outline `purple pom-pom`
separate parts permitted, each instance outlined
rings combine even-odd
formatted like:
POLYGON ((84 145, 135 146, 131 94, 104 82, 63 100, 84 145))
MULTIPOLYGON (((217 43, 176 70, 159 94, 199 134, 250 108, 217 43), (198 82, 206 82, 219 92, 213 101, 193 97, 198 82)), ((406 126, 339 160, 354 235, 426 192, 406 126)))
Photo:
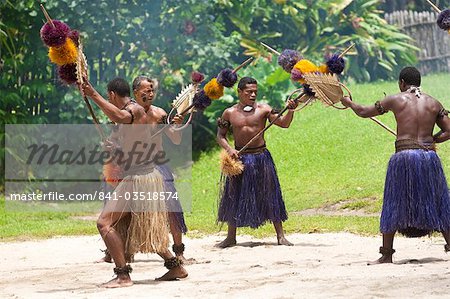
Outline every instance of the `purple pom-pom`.
POLYGON ((290 73, 293 68, 298 61, 302 59, 302 56, 297 51, 289 49, 284 49, 278 58, 278 63, 286 72, 290 73))
POLYGON ((43 42, 49 47, 58 47, 62 46, 65 42, 70 32, 70 27, 62 21, 57 20, 53 20, 54 27, 48 22, 43 25, 40 31, 40 35, 43 42))
POLYGON ((303 91, 304 91, 306 95, 311 96, 315 96, 315 94, 308 84, 303 84, 303 91))
POLYGON ((238 79, 237 75, 232 69, 226 68, 222 70, 221 70, 217 77, 217 82, 223 86, 230 88, 234 86, 238 79))
POLYGON ((441 29, 446 30, 450 30, 450 9, 446 9, 442 11, 441 12, 438 17, 437 22, 438 25, 441 29))
POLYGON ((79 39, 80 35, 78 31, 76 30, 72 30, 68 35, 69 38, 74 42, 77 47, 79 46, 79 39))
POLYGON ((291 72, 291 79, 294 81, 298 81, 304 78, 303 77, 303 76, 301 72, 297 69, 293 68, 291 72))
POLYGON ((201 111, 205 110, 207 107, 211 105, 212 100, 208 97, 204 91, 205 90, 201 90, 201 91, 196 93, 193 99, 193 103, 196 110, 201 111))
POLYGON ((76 64, 65 64, 67 65, 60 66, 58 69, 58 73, 61 80, 65 83, 71 85, 69 84, 73 84, 77 82, 77 75, 76 64))
POLYGON ((204 75, 202 73, 195 71, 194 70, 191 74, 191 81, 195 84, 197 84, 201 83, 204 79, 204 75))
POLYGON ((327 60, 326 65, 328 66, 328 70, 332 73, 337 74, 341 74, 345 68, 345 63, 344 59, 339 57, 339 54, 334 54, 327 60))

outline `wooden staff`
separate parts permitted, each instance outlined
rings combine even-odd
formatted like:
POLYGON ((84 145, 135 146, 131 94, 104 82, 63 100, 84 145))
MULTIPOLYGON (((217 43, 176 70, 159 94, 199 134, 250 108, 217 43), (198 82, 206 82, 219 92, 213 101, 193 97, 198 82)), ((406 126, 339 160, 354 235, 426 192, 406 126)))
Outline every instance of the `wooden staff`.
POLYGON ((429 0, 427 0, 427 1, 437 13, 441 13, 441 11, 434 3, 429 0))
POLYGON ((43 4, 40 4, 40 7, 48 23, 50 23, 54 28, 55 26, 53 22, 48 13, 44 7, 43 4))

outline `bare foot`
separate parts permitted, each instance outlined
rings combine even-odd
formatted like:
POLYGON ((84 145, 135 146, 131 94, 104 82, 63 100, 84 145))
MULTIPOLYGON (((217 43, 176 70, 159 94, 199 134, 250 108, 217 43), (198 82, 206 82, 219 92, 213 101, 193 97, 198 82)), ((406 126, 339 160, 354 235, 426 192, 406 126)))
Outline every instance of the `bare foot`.
POLYGON ((180 279, 185 278, 188 276, 188 272, 181 266, 178 266, 168 271, 167 273, 160 277, 155 279, 155 280, 160 281, 171 281, 180 279))
POLYGON ((367 265, 376 265, 386 263, 392 263, 392 255, 383 255, 377 260, 372 262, 368 262, 367 265))
POLYGON ((284 237, 278 238, 278 245, 293 246, 294 246, 294 244, 290 242, 283 236, 284 237))
POLYGON ((222 248, 226 248, 237 244, 236 239, 232 239, 227 237, 226 239, 219 243, 215 245, 215 247, 222 248))
POLYGON ((186 259, 181 253, 181 255, 177 255, 178 259, 185 265, 190 265, 195 264, 198 262, 193 258, 186 259))
POLYGON ((115 278, 106 283, 105 283, 100 286, 107 288, 114 288, 129 287, 133 285, 133 283, 129 275, 126 275, 122 276, 118 276, 115 278))
POLYGON ((94 262, 97 263, 104 263, 104 262, 108 263, 112 263, 112 257, 108 254, 104 254, 106 255, 102 258, 94 262))

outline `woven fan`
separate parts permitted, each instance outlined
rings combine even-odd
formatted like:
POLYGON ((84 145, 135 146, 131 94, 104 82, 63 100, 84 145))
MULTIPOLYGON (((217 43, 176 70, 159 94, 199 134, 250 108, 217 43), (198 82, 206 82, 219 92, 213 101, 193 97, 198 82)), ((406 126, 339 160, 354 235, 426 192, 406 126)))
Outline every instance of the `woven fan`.
MULTIPOLYGON (((177 110, 177 113, 180 114, 187 108, 192 105, 195 94, 198 90, 198 86, 197 84, 193 84, 191 83, 182 89, 181 91, 172 102, 172 107, 177 110)), ((189 110, 188 109, 187 113, 191 113, 193 108, 189 110)))
MULTIPOLYGON (((308 73, 304 75, 306 82, 314 92, 317 98, 327 106, 331 106, 338 109, 347 109, 343 108, 334 105, 340 102, 344 95, 344 91, 341 89, 344 88, 349 94, 351 99, 351 94, 349 89, 345 85, 338 81, 337 75, 308 73)), ((391 129, 380 121, 374 117, 369 118, 378 124, 396 137, 396 133, 391 129)))
POLYGON ((328 106, 334 106, 334 104, 339 103, 344 95, 342 88, 341 89, 342 84, 338 80, 337 76, 333 74, 324 74, 308 73, 303 75, 307 83, 314 92, 317 98, 321 101, 328 106))

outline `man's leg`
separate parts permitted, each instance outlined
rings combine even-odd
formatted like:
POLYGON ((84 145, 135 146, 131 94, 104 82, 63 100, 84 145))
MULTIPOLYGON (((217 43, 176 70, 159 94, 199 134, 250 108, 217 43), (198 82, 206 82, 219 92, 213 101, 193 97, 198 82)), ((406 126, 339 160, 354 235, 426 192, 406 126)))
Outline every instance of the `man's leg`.
POLYGON ((286 239, 284 235, 284 231, 282 226, 282 222, 275 222, 273 223, 277 236, 278 245, 280 245, 293 246, 294 244, 290 242, 286 239))
POLYGON ((185 265, 191 264, 195 262, 195 259, 189 258, 191 259, 186 259, 184 256, 184 251, 185 247, 182 241, 182 233, 180 229, 179 225, 177 221, 177 216, 174 212, 170 212, 169 214, 170 226, 170 232, 171 232, 174 244, 172 248, 177 258, 178 257, 185 265))
POLYGON ((442 234, 446 242, 446 245, 444 246, 445 252, 449 252, 450 250, 450 230, 442 232, 442 234))
POLYGON ((167 273, 160 277, 155 280, 162 281, 169 281, 187 277, 188 276, 188 272, 182 267, 182 261, 178 258, 173 256, 169 250, 166 250, 166 251, 162 253, 158 253, 164 260, 165 261, 164 266, 169 270, 167 273))
POLYGON ((129 275, 130 269, 126 264, 124 244, 121 237, 113 227, 113 224, 120 220, 123 217, 127 215, 127 213, 121 212, 107 212, 108 209, 104 209, 97 220, 97 227, 116 266, 114 271, 117 275, 117 277, 102 286, 109 288, 125 287, 133 285, 133 283, 129 275))
POLYGON ((392 256, 395 251, 393 248, 393 242, 394 240, 395 232, 391 233, 383 233, 383 245, 384 246, 380 247, 380 252, 382 255, 378 260, 371 262, 368 263, 368 265, 372 265, 386 263, 392 263, 392 256))
POLYGON ((232 246, 236 244, 236 232, 237 228, 229 223, 228 224, 228 233, 226 239, 216 245, 216 247, 223 248, 229 247, 232 246))

